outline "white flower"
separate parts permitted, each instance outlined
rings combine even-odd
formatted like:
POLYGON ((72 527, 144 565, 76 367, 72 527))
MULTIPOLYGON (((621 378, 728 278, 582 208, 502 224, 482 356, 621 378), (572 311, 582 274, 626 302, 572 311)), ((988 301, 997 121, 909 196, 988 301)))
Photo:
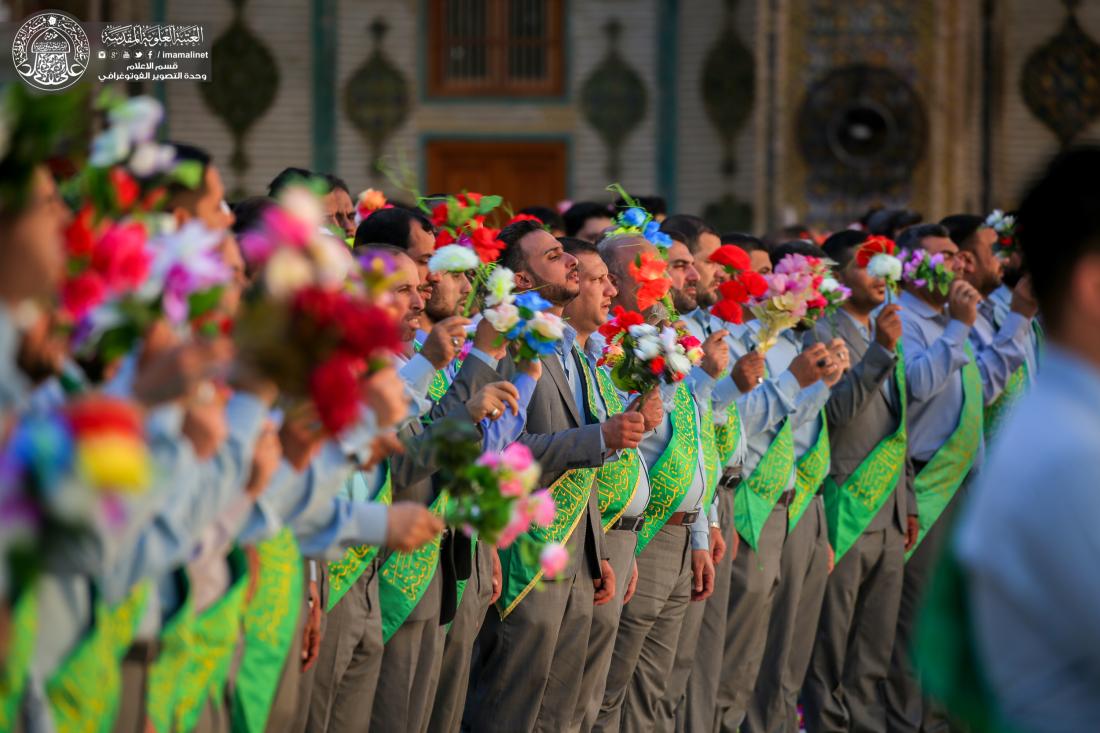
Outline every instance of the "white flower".
POLYGON ((634 339, 651 338, 656 339, 658 332, 657 328, 651 324, 642 324, 634 325, 629 327, 628 332, 634 339))
POLYGON ((484 318, 490 322, 494 329, 501 333, 506 333, 512 329, 520 320, 520 315, 517 307, 510 303, 500 303, 493 307, 487 308, 484 312, 484 318))
POLYGON ((688 374, 691 370, 692 364, 685 353, 681 350, 666 353, 666 365, 674 372, 681 374, 688 374))
POLYGON ((840 285, 833 277, 827 277, 823 279, 819 289, 822 293, 835 291, 839 289, 840 285))
POLYGON ((895 256, 883 253, 876 254, 869 262, 866 269, 870 276, 893 282, 901 279, 903 266, 901 261, 895 256))
POLYGON ((322 229, 324 218, 324 214, 320 198, 307 187, 300 185, 291 185, 279 196, 279 202, 285 211, 292 216, 307 225, 312 232, 322 229))
POLYGON ((487 295, 485 302, 486 306, 491 306, 512 301, 512 294, 514 287, 514 274, 510 269, 503 267, 498 267, 493 270, 486 283, 487 295))
POLYGON ((143 142, 136 147, 131 155, 128 165, 131 171, 139 178, 147 178, 170 169, 175 161, 175 151, 171 146, 150 142, 143 142))
POLYGON ((654 335, 645 335, 637 338, 634 350, 635 354, 644 361, 648 361, 662 354, 662 345, 659 339, 654 335))
POLYGON ((313 238, 307 246, 307 251, 313 260, 317 271, 318 280, 321 285, 328 287, 335 287, 340 285, 347 279, 355 265, 355 260, 347 246, 331 236, 321 235, 313 238))
POLYGON ((679 347, 678 343, 679 335, 674 328, 669 327, 665 327, 661 329, 659 336, 663 347, 666 353, 670 353, 674 351, 679 347))
POLYGON ((463 272, 477 268, 480 262, 476 253, 470 248, 459 245, 447 245, 435 251, 428 263, 429 270, 434 273, 439 272, 463 272))
POLYGON ((132 97, 108 111, 108 119, 111 127, 117 129, 124 134, 129 141, 134 144, 152 140, 156 133, 156 129, 163 117, 163 107, 157 99, 146 95, 132 97))
POLYGON ((528 328, 545 340, 550 341, 557 341, 562 339, 563 335, 564 324, 559 316, 543 312, 537 312, 533 318, 528 321, 528 328))
POLYGON ((313 269, 308 260, 296 251, 288 248, 283 248, 276 251, 268 261, 264 271, 264 279, 268 291, 274 298, 281 299, 288 297, 298 290, 313 283, 313 269))
POLYGON ((208 229, 198 220, 192 219, 176 231, 160 235, 150 240, 149 249, 155 254, 148 277, 136 295, 141 300, 150 302, 163 292, 168 274, 178 263, 197 280, 208 283, 227 282, 233 277, 218 251, 225 233, 208 229))
POLYGON ((89 164, 94 167, 108 167, 126 158, 130 151, 130 140, 123 129, 115 127, 109 127, 94 138, 92 142, 89 164))

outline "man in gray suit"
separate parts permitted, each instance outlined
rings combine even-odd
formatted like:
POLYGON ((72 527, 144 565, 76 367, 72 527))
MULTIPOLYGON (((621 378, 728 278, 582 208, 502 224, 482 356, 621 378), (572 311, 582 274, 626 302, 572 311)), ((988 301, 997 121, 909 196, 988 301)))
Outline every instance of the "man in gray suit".
MULTIPOLYGON (((475 731, 557 731, 567 728, 576 709, 594 603, 606 603, 614 597, 616 578, 602 551, 598 493, 593 475, 575 528, 568 534, 569 566, 552 582, 505 605, 507 590, 498 605, 499 614, 491 611, 481 632, 464 724, 475 731)), ((621 413, 600 424, 587 406, 584 372, 572 345, 575 332, 567 324, 563 341, 555 352, 542 357, 543 371, 527 411, 526 430, 518 440, 529 447, 542 468, 541 486, 549 487, 570 470, 599 467, 618 450, 637 447, 643 433, 643 417, 636 412, 621 413)), ((534 290, 552 304, 551 312, 557 315, 580 292, 576 260, 538 223, 526 221, 507 226, 499 236, 506 245, 499 263, 515 272, 516 290, 534 290)), ((511 372, 511 363, 505 359, 500 365, 500 373, 511 372)), ((481 379, 500 379, 496 372, 488 371, 481 379)))
POLYGON ((804 712, 808 731, 880 731, 886 728, 885 710, 879 693, 888 673, 904 574, 905 552, 916 539, 919 528, 911 484, 907 479, 905 436, 897 435, 905 397, 895 376, 900 355, 895 351, 902 331, 897 305, 887 305, 874 315, 886 299, 886 283, 860 266, 855 253, 868 237, 864 232, 846 231, 832 235, 824 245, 825 252, 837 263, 837 278, 853 292, 851 298, 830 318, 819 322, 806 341, 829 341, 837 334, 844 340, 854 365, 837 383, 826 406, 832 461, 824 493, 831 538, 837 560, 827 585, 810 668, 803 689, 804 712), (890 470, 873 472, 870 467, 881 465, 890 470))

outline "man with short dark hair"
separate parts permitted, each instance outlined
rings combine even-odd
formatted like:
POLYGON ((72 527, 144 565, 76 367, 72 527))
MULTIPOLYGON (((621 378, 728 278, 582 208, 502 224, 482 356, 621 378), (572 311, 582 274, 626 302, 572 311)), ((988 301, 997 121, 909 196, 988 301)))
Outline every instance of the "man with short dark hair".
POLYGON ((612 225, 611 211, 607 205, 594 202, 576 202, 563 215, 566 236, 575 237, 592 242, 597 242, 604 231, 612 225))
MULTIPOLYGON (((564 543, 571 554, 568 567, 539 593, 529 592, 541 574, 524 559, 519 548, 531 539, 526 534, 500 553, 504 584, 497 613, 490 612, 479 639, 480 649, 463 724, 477 731, 562 730, 568 727, 576 710, 594 603, 608 603, 615 595, 616 577, 602 549, 596 470, 622 450, 637 447, 645 422, 639 413, 619 413, 600 423, 588 403, 592 391, 574 344, 575 330, 566 323, 554 352, 542 356, 543 373, 527 411, 526 430, 517 440, 528 446, 543 470, 539 485, 551 487, 559 513, 552 528, 538 531, 538 537, 564 543)), ((503 228, 499 237, 506 245, 499 262, 514 271, 516 291, 533 292, 550 303, 549 312, 558 315, 580 292, 577 260, 537 222, 521 221, 503 228)), ((511 372, 511 362, 505 359, 499 366, 502 372, 511 372)), ((496 371, 486 370, 485 380, 496 376, 496 371)))
POLYGON ((997 313, 995 303, 990 297, 1002 284, 1002 261, 993 248, 999 236, 980 216, 961 214, 947 217, 941 222, 959 249, 957 257, 959 273, 983 296, 978 308, 978 316, 969 336, 975 351, 990 357, 980 360, 986 404, 983 418, 987 439, 991 436, 1007 409, 1021 394, 1028 380, 1025 368, 1033 334, 1032 325, 1038 307, 1031 292, 1029 277, 1022 278, 1013 289, 1007 313, 997 313))
POLYGON ((885 712, 880 700, 880 687, 885 683, 893 646, 904 571, 905 552, 917 539, 916 503, 907 474, 904 414, 905 401, 904 364, 895 349, 902 333, 898 304, 884 306, 887 284, 859 265, 855 254, 869 236, 864 231, 846 230, 833 234, 824 244, 824 253, 837 263, 836 278, 851 290, 851 296, 836 313, 818 322, 806 340, 829 341, 837 333, 845 342, 854 363, 833 388, 825 409, 831 448, 831 464, 823 491, 830 543, 835 553, 835 566, 828 579, 809 670, 803 689, 806 728, 810 733, 849 731, 876 732, 886 730, 885 712))
POLYGON ((1069 731, 1092 729, 1100 712, 1096 681, 1100 678, 1100 641, 1095 620, 1100 612, 1094 575, 1100 555, 1096 546, 1097 478, 1100 474, 1100 280, 1100 186, 1095 172, 1100 164, 1100 148, 1075 149, 1058 156, 1024 198, 1019 210, 1018 233, 1050 341, 1033 391, 1022 398, 1000 432, 987 466, 975 484, 953 543, 963 574, 962 580, 980 680, 986 684, 992 721, 1016 730, 1069 731))
POLYGON ((351 241, 355 235, 356 226, 355 221, 355 208, 352 195, 346 181, 334 175, 326 173, 319 176, 325 181, 329 188, 328 192, 321 198, 325 219, 325 225, 343 238, 351 241))

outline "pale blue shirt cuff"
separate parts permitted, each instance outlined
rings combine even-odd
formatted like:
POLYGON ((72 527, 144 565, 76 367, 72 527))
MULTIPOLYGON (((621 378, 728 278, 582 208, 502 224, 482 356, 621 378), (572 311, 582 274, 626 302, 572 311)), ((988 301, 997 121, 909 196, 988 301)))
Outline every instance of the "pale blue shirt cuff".
POLYGON ((781 396, 786 398, 792 406, 795 402, 800 391, 801 387, 796 377, 790 371, 786 371, 775 380, 775 385, 781 396))
POLYGON ((353 514, 351 520, 351 531, 361 544, 371 545, 380 547, 385 545, 387 537, 388 506, 378 502, 368 502, 362 503, 356 502, 353 507, 353 514))
POLYGON ((495 420, 485 417, 480 422, 483 438, 483 450, 490 452, 500 452, 519 437, 523 430, 526 422, 526 414, 537 383, 528 374, 520 373, 513 378, 512 382, 516 387, 519 394, 518 404, 519 410, 518 415, 513 415, 510 410, 506 408, 504 414, 495 420))
POLYGON ((1015 339, 1019 337, 1024 333, 1030 334, 1030 320, 1013 311, 1009 311, 1005 316, 1001 324, 999 332, 1008 335, 1009 338, 1015 339))
POLYGON ((417 353, 399 370, 399 375, 405 383, 413 396, 420 399, 426 396, 437 371, 430 361, 421 354, 417 353))
POLYGON ((958 349, 962 350, 968 339, 971 327, 960 321, 952 319, 948 324, 943 333, 943 338, 952 344, 958 349))
POLYGON ((151 440, 157 438, 177 438, 181 433, 184 414, 181 406, 174 404, 169 404, 152 409, 147 415, 144 422, 147 438, 151 440))
POLYGON ((258 437, 266 419, 269 414, 269 409, 266 404, 251 394, 239 391, 233 394, 226 406, 226 419, 231 433, 250 449, 258 437))
POLYGON ((723 416, 722 425, 726 419, 724 418, 725 412, 729 405, 738 399, 743 394, 731 376, 718 380, 713 389, 712 396, 716 417, 720 412, 723 416))
POLYGON ((716 386, 716 380, 712 377, 700 366, 694 366, 688 376, 687 380, 698 402, 703 404, 710 400, 712 393, 716 386))
POLYGON ((717 502, 712 501, 707 511, 709 524, 717 524, 719 521, 717 502))
POLYGON ((355 424, 340 434, 337 439, 339 445, 346 455, 353 457, 359 463, 365 463, 370 457, 372 444, 379 431, 376 418, 372 411, 364 405, 360 405, 360 418, 355 424))
POLYGON ((708 518, 706 511, 700 511, 699 515, 690 528, 692 550, 709 550, 709 546, 710 531, 708 518))
POLYGON ((467 358, 474 357, 478 359, 494 370, 498 368, 499 361, 476 347, 472 347, 468 353, 467 358))

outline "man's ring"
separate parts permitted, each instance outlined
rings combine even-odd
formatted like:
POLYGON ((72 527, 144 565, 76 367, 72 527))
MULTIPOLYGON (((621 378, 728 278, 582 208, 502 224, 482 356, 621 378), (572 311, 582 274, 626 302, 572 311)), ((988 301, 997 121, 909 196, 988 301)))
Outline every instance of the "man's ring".
POLYGON ((460 347, 461 342, 459 341, 461 340, 456 337, 452 337, 451 341, 452 345, 456 349, 460 347))
POLYGON ((759 385, 763 384, 764 380, 763 376, 758 376, 756 379, 756 384, 759 385))
POLYGON ((490 413, 490 417, 494 419, 497 418, 500 413, 500 412, 499 408, 494 408, 490 413))

